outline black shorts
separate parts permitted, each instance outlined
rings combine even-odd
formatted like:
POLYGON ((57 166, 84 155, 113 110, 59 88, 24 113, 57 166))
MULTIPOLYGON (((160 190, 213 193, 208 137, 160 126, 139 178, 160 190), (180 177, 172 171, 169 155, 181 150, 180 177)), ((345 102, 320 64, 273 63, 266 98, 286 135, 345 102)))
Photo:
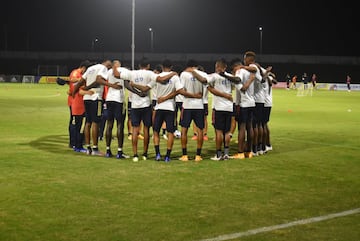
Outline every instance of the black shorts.
POLYGON ((207 116, 208 116, 208 104, 207 103, 203 104, 204 106, 204 115, 207 116))
POLYGON ((253 124, 263 124, 264 122, 264 103, 256 103, 256 105, 254 111, 253 120, 253 124))
POLYGON ((204 113, 204 109, 182 109, 181 117, 181 121, 180 125, 185 128, 189 128, 192 121, 194 121, 196 125, 199 129, 203 129, 204 127, 204 117, 205 117, 204 113))
POLYGON ((131 102, 129 100, 127 104, 128 114, 128 118, 132 119, 131 118, 131 108, 132 110, 131 106, 131 102))
POLYGON ((151 106, 154 111, 154 109, 157 103, 157 100, 152 100, 151 106))
POLYGON ((183 102, 176 102, 175 110, 176 114, 179 110, 181 113, 182 107, 183 102))
POLYGON ((139 127, 141 122, 142 121, 145 127, 150 127, 152 124, 152 109, 150 105, 149 107, 141 108, 133 108, 131 111, 131 120, 132 126, 137 127, 139 127))
POLYGON ((232 112, 224 111, 218 111, 214 110, 215 113, 214 118, 214 126, 216 130, 220 130, 224 132, 225 133, 229 132, 231 127, 232 112))
POLYGON ((106 101, 107 108, 108 112, 107 120, 114 120, 114 119, 118 121, 123 121, 125 118, 125 111, 123 107, 123 103, 121 103, 113 101, 106 101))
POLYGON ((100 100, 85 100, 84 103, 85 108, 85 112, 86 122, 88 123, 92 123, 92 122, 96 123, 100 123, 101 121, 103 109, 103 102, 100 100))
POLYGON ((175 129, 175 113, 174 111, 166 110, 156 110, 155 117, 154 121, 153 128, 154 131, 159 133, 162 125, 165 120, 166 126, 166 128, 167 132, 172 133, 174 133, 175 129))
POLYGON ((264 123, 268 123, 270 119, 271 107, 264 107, 264 123))
POLYGON ((240 112, 238 120, 239 123, 252 123, 253 119, 253 115, 254 107, 240 107, 240 112))

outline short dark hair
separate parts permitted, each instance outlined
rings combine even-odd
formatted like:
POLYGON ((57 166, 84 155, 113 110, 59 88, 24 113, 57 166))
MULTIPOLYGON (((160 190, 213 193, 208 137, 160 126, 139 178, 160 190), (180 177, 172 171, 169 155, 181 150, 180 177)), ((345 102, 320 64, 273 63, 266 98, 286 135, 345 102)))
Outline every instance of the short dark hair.
POLYGON ((198 64, 196 60, 190 59, 187 61, 186 67, 198 67, 198 64))
POLYGON ((151 62, 147 59, 149 58, 145 58, 145 57, 140 60, 139 66, 144 68, 148 66, 150 63, 151 62))
POLYGON ((233 68, 235 65, 242 64, 242 60, 239 58, 235 58, 231 60, 230 63, 231 68, 233 68))
POLYGON ((247 51, 244 56, 244 58, 251 57, 255 58, 256 56, 255 52, 251 51, 247 51))
POLYGON ((158 71, 160 74, 162 71, 162 65, 159 64, 155 66, 154 70, 158 71))
POLYGON ((91 64, 92 63, 88 60, 85 60, 81 62, 79 66, 81 69, 83 67, 88 68, 91 64))
POLYGON ((164 61, 163 59, 162 66, 165 68, 172 68, 173 64, 171 60, 167 59, 165 59, 164 61))
POLYGON ((221 58, 217 60, 216 63, 219 63, 223 65, 223 66, 227 66, 227 61, 223 58, 221 58))

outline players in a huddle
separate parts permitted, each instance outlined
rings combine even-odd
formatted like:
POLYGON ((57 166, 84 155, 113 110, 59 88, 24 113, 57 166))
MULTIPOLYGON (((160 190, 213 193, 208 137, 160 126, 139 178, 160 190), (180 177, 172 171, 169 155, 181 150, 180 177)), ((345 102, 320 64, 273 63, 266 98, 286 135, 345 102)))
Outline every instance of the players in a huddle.
POLYGON ((122 67, 119 60, 106 60, 99 64, 95 64, 87 68, 84 74, 77 79, 77 83, 70 91, 69 95, 73 97, 81 94, 84 103, 86 122, 84 129, 84 143, 86 148, 82 150, 82 144, 77 144, 76 151, 83 150, 89 155, 112 157, 111 144, 113 137, 113 128, 116 120, 117 153, 116 158, 121 159, 130 158, 123 152, 124 138, 124 125, 126 117, 127 97, 131 96, 131 111, 127 119, 131 122, 131 127, 128 131, 131 137, 133 156, 132 161, 139 162, 138 143, 141 125, 144 133, 143 143, 142 160, 147 160, 150 140, 150 131, 153 130, 153 141, 155 152, 155 160, 170 162, 175 136, 181 139, 182 154, 179 160, 186 162, 192 159, 197 163, 203 160, 202 152, 204 137, 212 128, 207 128, 205 109, 207 104, 203 101, 209 91, 213 97, 211 111, 213 128, 215 133, 215 155, 210 160, 242 159, 260 155, 272 150, 270 139, 269 121, 272 104, 272 85, 277 83, 275 74, 271 72, 272 67, 264 67, 256 62, 256 56, 254 52, 249 51, 244 54, 244 59, 233 59, 228 67, 226 59, 218 59, 215 63, 215 73, 207 74, 195 60, 189 60, 183 70, 174 71, 172 62, 165 59, 155 72, 151 70, 150 62, 146 59, 141 60, 138 70, 132 70, 122 67), (108 113, 106 124, 106 153, 101 152, 98 147, 99 133, 99 124, 102 114, 102 104, 105 100, 108 113), (188 131, 192 124, 196 126, 196 153, 193 153, 194 158, 190 157, 188 151, 188 131), (236 128, 237 123, 238 140, 235 154, 230 155, 230 142, 236 128), (161 153, 160 148, 162 134, 166 135, 166 152, 161 153), (105 85, 108 89, 106 96, 103 95, 105 85), (177 129, 181 126, 181 132, 177 129), (178 114, 180 110, 180 119, 178 114))

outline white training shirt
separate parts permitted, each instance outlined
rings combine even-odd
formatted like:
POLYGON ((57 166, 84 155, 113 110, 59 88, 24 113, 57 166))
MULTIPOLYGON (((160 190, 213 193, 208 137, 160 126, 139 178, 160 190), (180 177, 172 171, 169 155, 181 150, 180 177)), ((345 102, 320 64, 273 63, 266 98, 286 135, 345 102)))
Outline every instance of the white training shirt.
MULTIPOLYGON (((221 92, 226 93, 231 95, 232 93, 232 83, 226 78, 222 76, 221 77, 218 73, 214 73, 209 76, 208 84, 212 86, 217 90, 221 92)), ((233 102, 223 97, 217 96, 218 95, 213 95, 213 108, 218 111, 224 111, 233 112, 233 102)))
MULTIPOLYGON (((106 96, 106 101, 113 101, 121 103, 124 103, 125 94, 124 90, 125 92, 124 80, 122 79, 115 78, 113 73, 113 69, 110 69, 108 72, 108 82, 113 84, 119 82, 117 83, 123 87, 122 89, 115 89, 110 87, 108 88, 108 92, 106 96)), ((118 67, 117 69, 120 73, 125 72, 130 70, 127 69, 122 67, 118 67)))
MULTIPOLYGON (((271 87, 266 79, 265 84, 265 102, 264 106, 267 107, 272 107, 273 103, 272 92, 272 85, 271 87)), ((273 79, 273 77, 272 76, 268 76, 269 80, 272 81, 273 79)))
MULTIPOLYGON (((184 86, 181 84, 179 76, 175 75, 170 80, 165 83, 161 83, 157 82, 157 94, 156 98, 158 99, 159 97, 166 96, 172 93, 173 91, 182 89, 184 86)), ((155 107, 155 110, 164 110, 175 111, 175 102, 173 98, 165 101, 161 103, 157 103, 155 107)), ((172 72, 163 72, 158 75, 160 76, 165 76, 171 73, 172 72)))
MULTIPOLYGON (((155 85, 157 76, 154 72, 149 70, 142 69, 140 70, 135 70, 123 72, 120 75, 121 78, 125 80, 129 80, 134 83, 139 85, 146 86, 153 88, 155 85)), ((148 107, 151 105, 150 92, 152 91, 148 91, 148 93, 145 97, 141 97, 137 94, 133 94, 131 97, 131 108, 135 109, 138 108, 143 108, 148 107)))
MULTIPOLYGON (((257 80, 254 81, 254 93, 255 103, 265 103, 265 87, 264 83, 261 83, 262 79, 262 76, 260 80, 255 79, 257 80)), ((261 69, 262 74, 261 76, 265 74, 266 72, 266 68, 265 70, 262 66, 261 69)), ((260 71, 259 72, 260 74, 260 71)))
MULTIPOLYGON (((256 81, 261 81, 261 76, 258 69, 257 68, 257 66, 253 64, 249 65, 252 66, 256 67, 257 71, 256 71, 255 75, 255 79, 253 83, 252 82, 246 91, 241 90, 240 93, 240 106, 243 107, 247 108, 248 107, 255 107, 254 88, 254 82, 256 81)), ((241 80, 244 85, 249 79, 251 73, 248 71, 242 68, 236 72, 236 76, 240 77, 241 80)))
MULTIPOLYGON (((177 96, 176 94, 175 101, 175 102, 179 102, 183 103, 185 97, 183 95, 179 94, 177 96)), ((183 80, 180 76, 180 82, 184 87, 184 78, 183 80)), ((181 74, 180 75, 181 77, 181 74)))
MULTIPOLYGON (((194 77, 192 73, 185 71, 183 71, 180 76, 180 79, 183 81, 185 90, 189 93, 195 94, 198 93, 203 93, 204 87, 202 83, 194 77)), ((183 106, 184 109, 204 109, 203 100, 203 98, 192 98, 184 97, 183 106)), ((203 77, 208 79, 208 74, 202 71, 196 70, 198 74, 199 74, 203 77)))
MULTIPOLYGON (((88 86, 92 84, 97 81, 96 80, 97 76, 101 76, 104 80, 106 80, 108 76, 108 71, 107 67, 102 64, 96 64, 94 65, 89 67, 86 71, 82 76, 83 79, 86 80, 86 86, 88 86)), ((83 95, 83 100, 102 100, 103 96, 104 87, 105 86, 101 85, 99 87, 90 89, 95 93, 91 95, 87 94, 83 95)))

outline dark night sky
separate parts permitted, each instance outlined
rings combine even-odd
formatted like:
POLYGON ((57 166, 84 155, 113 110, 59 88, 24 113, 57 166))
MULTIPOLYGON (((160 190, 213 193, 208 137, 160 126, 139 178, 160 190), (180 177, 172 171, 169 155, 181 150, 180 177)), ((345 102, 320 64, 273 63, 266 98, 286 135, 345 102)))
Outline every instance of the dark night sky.
MULTIPOLYGON (((136 52, 148 52, 150 48, 150 37, 149 26, 155 30, 154 37, 155 52, 190 53, 241 53, 247 50, 259 51, 260 34, 258 28, 263 26, 263 54, 293 54, 351 56, 360 56, 360 31, 359 22, 355 15, 356 8, 353 3, 344 1, 333 3, 326 1, 319 3, 315 1, 268 1, 250 0, 246 1, 236 0, 136 0, 136 52)), ((92 39, 99 38, 98 47, 104 51, 110 51, 131 52, 131 0, 106 0, 18 1, 12 0, 2 6, 1 15, 0 51, 5 49, 5 36, 7 36, 7 50, 13 50, 90 51, 92 39)))

